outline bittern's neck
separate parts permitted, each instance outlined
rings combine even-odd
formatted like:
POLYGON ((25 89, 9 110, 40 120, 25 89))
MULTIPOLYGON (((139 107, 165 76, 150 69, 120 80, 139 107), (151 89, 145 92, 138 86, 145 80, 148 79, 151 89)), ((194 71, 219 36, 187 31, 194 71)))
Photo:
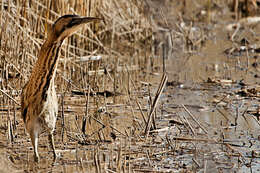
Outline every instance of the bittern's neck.
POLYGON ((50 85, 54 85, 54 80, 56 72, 56 70, 59 58, 59 53, 62 43, 62 41, 56 42, 52 42, 48 40, 42 45, 41 50, 40 50, 36 64, 33 69, 32 73, 27 86, 30 87, 30 90, 33 91, 31 96, 35 96, 36 94, 40 94, 42 95, 42 99, 45 100, 47 96, 47 92, 50 87, 55 87, 50 85))

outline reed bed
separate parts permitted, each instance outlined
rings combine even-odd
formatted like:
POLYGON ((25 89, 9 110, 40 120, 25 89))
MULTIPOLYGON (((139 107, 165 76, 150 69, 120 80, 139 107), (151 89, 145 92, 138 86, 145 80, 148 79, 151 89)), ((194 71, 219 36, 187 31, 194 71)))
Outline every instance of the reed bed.
MULTIPOLYGON (((85 145, 90 145, 90 153, 91 164, 95 166, 96 172, 102 172, 99 159, 101 145, 120 139, 132 138, 135 133, 139 135, 144 131, 144 122, 139 120, 141 113, 136 111, 135 104, 139 104, 139 110, 143 107, 137 99, 139 92, 140 83, 136 83, 141 77, 138 71, 149 68, 147 62, 152 43, 151 38, 152 30, 150 24, 142 12, 143 2, 122 0, 94 1, 65 1, 61 0, 55 1, 44 1, 40 0, 34 1, 21 0, 9 1, 1 0, 0 5, 0 23, 1 27, 0 36, 0 87, 1 91, 0 100, 2 121, 0 125, 7 135, 3 139, 5 147, 13 146, 11 155, 15 157, 14 162, 24 169, 29 170, 37 169, 31 163, 30 153, 26 150, 31 146, 24 129, 20 114, 20 96, 22 88, 28 79, 40 48, 47 36, 50 25, 60 16, 67 14, 77 14, 81 16, 93 16, 103 18, 102 22, 88 25, 79 32, 65 41, 62 48, 61 56, 55 81, 59 98, 59 114, 55 136, 55 140, 62 153, 70 158, 71 154, 75 149, 76 155, 75 163, 64 163, 69 165, 79 163, 84 170, 84 160, 78 156, 83 153, 85 145), (124 123, 120 123, 123 119, 124 123)), ((118 156, 116 167, 120 170, 123 164, 121 160, 122 154, 118 156)), ((111 152, 114 152, 112 147, 111 152)))
MULTIPOLYGON (((133 74, 134 80, 138 80, 137 71, 143 68, 146 63, 141 57, 146 53, 143 47, 149 50, 149 45, 144 45, 149 42, 151 28, 148 22, 139 11, 140 2, 130 1, 81 1, 77 2, 73 1, 61 1, 47 1, 1 1, 1 11, 0 22, 2 27, 0 39, 1 41, 0 49, 1 53, 1 86, 3 105, 7 103, 9 99, 18 106, 21 89, 28 79, 32 68, 37 58, 37 54, 44 40, 47 36, 48 28, 59 16, 66 14, 77 14, 83 16, 97 16, 103 18, 103 22, 88 25, 74 36, 70 37, 64 44, 61 53, 61 58, 58 70, 58 76, 56 80, 57 90, 63 98, 73 90, 85 93, 86 101, 88 97, 88 92, 94 94, 98 92, 110 91, 114 93, 126 93, 126 89, 130 89, 127 85, 126 76, 133 74)), ((101 98, 96 97, 94 101, 97 108, 103 104, 98 105, 101 98)))

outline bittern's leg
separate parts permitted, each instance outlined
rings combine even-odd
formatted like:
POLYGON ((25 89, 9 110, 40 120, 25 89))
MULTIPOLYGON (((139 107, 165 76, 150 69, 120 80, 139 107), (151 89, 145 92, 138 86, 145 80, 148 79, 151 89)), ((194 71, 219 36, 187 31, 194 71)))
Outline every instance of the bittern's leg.
POLYGON ((54 160, 55 161, 57 157, 55 149, 54 140, 53 133, 51 133, 53 132, 49 133, 49 142, 52 149, 53 150, 54 160))
POLYGON ((30 135, 31 141, 33 146, 34 154, 34 160, 35 162, 39 162, 38 146, 38 134, 32 131, 31 130, 30 135))

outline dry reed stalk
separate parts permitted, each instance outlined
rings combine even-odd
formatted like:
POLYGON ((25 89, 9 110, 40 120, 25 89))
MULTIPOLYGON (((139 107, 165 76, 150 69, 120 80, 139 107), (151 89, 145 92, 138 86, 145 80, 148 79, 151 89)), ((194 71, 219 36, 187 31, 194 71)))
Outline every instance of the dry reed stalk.
POLYGON ((82 172, 86 172, 84 168, 83 161, 81 157, 80 160, 80 167, 82 172))
POLYGON ((184 119, 185 124, 187 124, 192 133, 192 134, 196 136, 197 133, 196 133, 188 119, 187 120, 186 116, 183 116, 183 121, 184 119))
POLYGON ((61 98, 61 112, 62 116, 61 114, 62 120, 62 128, 61 133, 62 141, 64 144, 64 140, 65 126, 65 122, 64 107, 64 94, 66 93, 62 93, 61 98))
POLYGON ((249 127, 250 127, 250 123, 248 121, 245 116, 245 112, 246 113, 248 109, 248 105, 243 112, 241 116, 243 117, 245 121, 248 126, 249 127))
POLYGON ((218 142, 217 143, 215 139, 209 139, 195 138, 181 137, 173 137, 172 140, 181 141, 190 141, 203 142, 207 142, 220 144, 218 142))
POLYGON ((166 74, 163 74, 161 81, 158 87, 157 92, 155 96, 155 98, 152 105, 151 109, 149 113, 147 122, 144 134, 145 134, 145 138, 147 139, 150 129, 151 125, 151 122, 152 116, 154 112, 158 102, 161 94, 166 84, 168 78, 166 74))
POLYGON ((252 117, 256 122, 259 126, 260 128, 260 123, 255 116, 252 116, 252 117))
POLYGON ((0 91, 10 99, 19 106, 20 106, 20 105, 17 101, 4 91, 5 90, 0 89, 0 91))
POLYGON ((95 148, 93 155, 94 153, 94 161, 96 173, 101 173, 101 166, 99 156, 99 147, 95 148))
POLYGON ((90 85, 88 85, 88 90, 87 97, 85 94, 86 104, 85 109, 85 113, 83 118, 82 127, 82 131, 84 135, 86 134, 85 129, 86 131, 86 124, 89 117, 89 105, 90 97, 90 93, 91 89, 90 91, 90 85))
MULTIPOLYGON (((84 94, 85 102, 85 113, 82 119, 82 128, 81 130, 84 135, 86 135, 86 127, 87 121, 89 117, 89 108, 90 94, 91 88, 90 84, 86 84, 90 81, 90 76, 88 75, 85 77, 86 76, 82 74, 84 74, 82 71, 81 75, 84 82, 84 88, 87 88, 87 96, 85 91, 84 93, 86 94, 84 94)), ((89 71, 89 68, 88 64, 89 64, 87 61, 86 67, 86 71, 89 71)))
POLYGON ((222 112, 217 106, 216 109, 227 121, 230 121, 230 119, 226 116, 224 112, 222 112))
MULTIPOLYGON (((147 122, 145 118, 145 116, 143 112, 140 104, 136 96, 134 94, 135 101, 138 106, 138 108, 141 113, 144 123, 146 124, 147 122)), ((135 85, 134 81, 132 79, 131 75, 129 74, 129 78, 131 82, 131 83, 133 86, 135 90, 136 91, 137 91, 137 87, 135 85)), ((126 67, 128 74, 129 72, 129 70, 127 64, 126 67)))
POLYGON ((16 108, 14 102, 12 102, 13 108, 13 126, 14 132, 17 128, 17 122, 16 119, 17 121, 16 116, 16 108))
MULTIPOLYGON (((114 61, 116 61, 114 63, 114 67, 113 80, 114 78, 113 85, 113 90, 115 94, 117 91, 117 79, 118 81, 117 74, 117 70, 119 61, 117 57, 116 57, 114 61)), ((116 97, 114 94, 113 101, 115 105, 116 103, 116 97)))
MULTIPOLYGON (((135 122, 136 117, 137 118, 134 112, 134 110, 132 102, 130 97, 130 93, 129 88, 128 91, 125 85, 124 86, 125 90, 127 93, 128 101, 129 101, 132 114, 132 118, 135 122)), ((128 72, 128 68, 125 64, 125 66, 128 76, 128 80, 131 78, 130 75, 129 70, 128 72)), ((128 89, 129 87, 130 89, 129 83, 128 81, 128 89)), ((138 125, 142 128, 141 124, 138 125)), ((135 98, 136 100, 136 97, 135 98)))
MULTIPOLYGON (((120 134, 124 136, 126 136, 126 135, 118 130, 114 127, 112 125, 108 124, 107 126, 116 131, 120 134)), ((106 127, 106 125, 94 117, 92 116, 90 117, 93 119, 104 127, 106 127)))
POLYGON ((113 145, 111 145, 109 151, 109 162, 108 166, 111 170, 112 169, 114 168, 114 164, 113 160, 114 160, 113 156, 114 154, 113 145))
POLYGON ((193 115, 185 106, 185 105, 182 104, 182 106, 184 109, 190 116, 193 120, 194 121, 195 121, 198 126, 207 134, 208 134, 208 132, 201 124, 193 115))
MULTIPOLYGON (((165 135, 166 139, 166 140, 168 144, 174 152, 176 149, 176 144, 175 145, 175 146, 172 145, 172 141, 169 139, 168 134, 165 135)), ((175 140, 175 144, 176 142, 175 140)))
POLYGON ((8 121, 7 126, 8 124, 7 128, 8 126, 8 135, 9 143, 12 143, 14 140, 13 129, 14 131, 13 127, 12 122, 10 115, 9 102, 9 100, 7 100, 8 104, 8 110, 7 115, 8 121))
POLYGON ((122 164, 122 148, 120 147, 122 147, 120 143, 119 146, 117 156, 116 162, 117 168, 117 172, 121 172, 122 164))

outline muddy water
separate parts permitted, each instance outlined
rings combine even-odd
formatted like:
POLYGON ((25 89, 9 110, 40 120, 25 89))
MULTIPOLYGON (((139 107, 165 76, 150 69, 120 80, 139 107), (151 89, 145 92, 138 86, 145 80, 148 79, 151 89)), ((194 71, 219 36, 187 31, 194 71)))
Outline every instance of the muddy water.
MULTIPOLYGON (((238 82, 246 83, 246 87, 252 88, 259 87, 260 80, 259 76, 259 67, 256 68, 251 65, 256 61, 253 57, 258 55, 253 53, 248 56, 245 53, 240 56, 229 56, 223 52, 232 46, 232 42, 227 39, 228 31, 223 30, 224 26, 222 25, 211 32, 217 33, 214 40, 207 40, 205 44, 201 49, 190 56, 186 56, 181 54, 177 55, 172 55, 167 61, 167 71, 170 81, 174 80, 180 83, 174 87, 166 87, 167 96, 162 99, 168 109, 165 114, 169 113, 170 108, 180 107, 183 103, 192 113, 207 129, 209 138, 218 140, 220 139, 224 142, 232 146, 233 150, 238 152, 243 159, 243 164, 237 164, 238 157, 234 157, 226 158, 221 154, 223 145, 213 144, 208 145, 210 152, 205 151, 204 155, 210 155, 214 158, 208 158, 206 167, 203 170, 217 172, 221 170, 225 172, 235 171, 242 172, 257 172, 260 170, 259 157, 253 159, 252 152, 257 151, 258 154, 260 145, 259 138, 260 126, 259 122, 255 116, 247 112, 247 110, 252 110, 256 111, 259 106, 260 97, 242 97, 237 93, 242 90, 243 85, 238 82), (219 80, 219 83, 210 84, 209 80, 219 80), (250 163, 250 166, 246 165, 246 163, 250 163)), ((178 110, 178 115, 183 116, 188 113, 182 110, 178 110)), ((205 147, 204 143, 198 143, 197 147, 205 147)), ((204 161, 204 167, 206 161, 198 156, 196 159, 204 161)), ((192 163, 188 154, 186 160, 190 160, 190 164, 192 163)))
MULTIPOLYGON (((249 45, 254 45, 259 48, 260 43, 258 38, 260 29, 259 24, 253 27, 246 26, 236 34, 233 41, 230 39, 235 30, 227 31, 226 26, 235 22, 227 6, 219 3, 221 8, 212 7, 209 15, 204 16, 204 19, 199 19, 199 15, 208 6, 201 1, 186 1, 186 5, 176 2, 168 3, 167 5, 149 1, 152 8, 151 12, 155 20, 160 27, 164 28, 168 31, 159 31, 156 38, 169 47, 169 35, 173 33, 172 49, 166 61, 167 74, 171 83, 167 86, 161 99, 163 109, 158 117, 158 128, 163 129, 170 126, 171 130, 159 132, 159 136, 166 140, 167 133, 171 138, 182 136, 191 140, 187 143, 191 143, 197 148, 192 155, 191 153, 177 155, 174 159, 169 157, 167 163, 176 164, 180 161, 188 165, 196 165, 197 169, 191 169, 195 172, 260 172, 260 167, 259 150, 260 144, 259 140, 260 126, 259 122, 253 112, 257 112, 260 104, 259 93, 253 96, 244 96, 239 94, 245 88, 259 88, 260 79, 259 76, 259 53, 252 51, 247 52, 240 49, 244 38, 249 40, 249 45), (184 43, 179 44, 183 39, 173 34, 180 32, 182 26, 188 26, 193 28, 190 32, 203 31, 207 38, 201 47, 191 51, 186 47, 184 43), (188 114, 184 109, 182 105, 186 107, 207 131, 206 135, 202 129, 198 127, 194 121, 189 119, 192 127, 198 128, 193 135, 189 134, 185 136, 177 131, 171 124, 172 119, 182 121, 184 116, 190 118, 188 114), (193 141, 194 138, 201 139, 209 139, 208 143, 204 141, 193 141), (183 14, 181 22, 176 15, 178 12, 183 14), (162 12, 167 22, 162 22, 162 12), (233 48, 238 50, 229 52, 233 48), (211 19, 213 23, 209 22, 211 19)), ((196 36, 190 37, 195 42, 199 40, 196 36)), ((183 38, 186 32, 182 32, 183 38)), ((193 147, 186 147, 192 150, 193 147)))

